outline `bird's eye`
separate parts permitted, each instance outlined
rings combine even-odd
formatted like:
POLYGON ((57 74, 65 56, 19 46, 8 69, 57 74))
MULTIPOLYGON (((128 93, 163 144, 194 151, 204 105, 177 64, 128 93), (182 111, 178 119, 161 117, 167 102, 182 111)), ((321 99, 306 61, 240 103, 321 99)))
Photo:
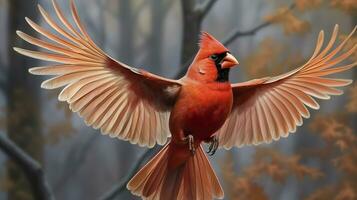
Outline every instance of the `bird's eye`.
POLYGON ((215 54, 214 54, 209 57, 213 60, 217 60, 218 58, 219 57, 215 54))

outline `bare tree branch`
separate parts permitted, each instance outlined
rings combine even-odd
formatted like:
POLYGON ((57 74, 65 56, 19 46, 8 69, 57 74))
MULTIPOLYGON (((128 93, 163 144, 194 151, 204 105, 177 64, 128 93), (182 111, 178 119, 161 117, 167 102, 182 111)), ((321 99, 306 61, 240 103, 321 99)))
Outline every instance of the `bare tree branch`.
MULTIPOLYGON (((266 21, 255 27, 249 30, 245 31, 240 31, 240 29, 238 28, 234 29, 230 34, 228 34, 227 38, 223 40, 223 44, 225 45, 229 45, 231 43, 236 39, 239 37, 249 36, 253 36, 254 35, 261 30, 267 27, 272 24, 271 22, 267 21, 266 21)), ((292 4, 287 11, 287 12, 290 11, 295 8, 295 4, 292 4)))
POLYGON ((0 134, 0 149, 11 159, 22 168, 28 178, 28 181, 30 181, 34 196, 35 199, 44 200, 50 200, 54 199, 54 197, 46 179, 43 173, 43 170, 40 164, 32 158, 25 152, 3 134, 0 134))
MULTIPOLYGON (((228 35, 225 39, 221 40, 223 41, 222 43, 227 46, 229 45, 237 39, 237 38, 249 36, 253 36, 261 30, 273 24, 270 22, 264 22, 259 25, 249 30, 243 31, 240 30, 240 28, 237 28, 232 31, 228 35)), ((187 60, 179 72, 177 76, 179 78, 180 78, 185 75, 186 72, 194 57, 193 55, 191 58, 187 60)), ((295 8, 295 4, 292 4, 289 8, 289 10, 291 10, 295 8)))
POLYGON ((116 185, 113 187, 101 197, 98 199, 103 200, 109 200, 113 199, 118 195, 124 191, 125 191, 126 187, 127 184, 130 180, 145 162, 154 155, 159 150, 159 146, 154 146, 156 147, 146 150, 138 160, 138 161, 133 167, 125 178, 120 184, 116 185))
POLYGON ((196 6, 195 10, 199 15, 201 19, 203 19, 215 4, 218 1, 216 0, 206 0, 205 2, 200 4, 196 6))
MULTIPOLYGON (((258 26, 246 31, 240 31, 240 28, 238 28, 232 31, 226 38, 221 41, 223 41, 222 43, 227 46, 237 39, 237 38, 247 36, 252 36, 262 29, 270 25, 272 23, 268 22, 264 22, 266 23, 263 23, 258 26)), ((177 76, 178 77, 180 78, 181 77, 185 74, 188 68, 194 57, 193 55, 191 58, 192 59, 187 60, 184 65, 179 72, 177 76)))
POLYGON ((244 31, 240 31, 240 28, 237 28, 233 30, 230 34, 228 34, 227 38, 224 39, 222 43, 225 45, 229 45, 231 43, 239 37, 249 36, 253 36, 254 35, 262 29, 272 24, 270 23, 272 22, 265 22, 255 27, 250 30, 244 31))

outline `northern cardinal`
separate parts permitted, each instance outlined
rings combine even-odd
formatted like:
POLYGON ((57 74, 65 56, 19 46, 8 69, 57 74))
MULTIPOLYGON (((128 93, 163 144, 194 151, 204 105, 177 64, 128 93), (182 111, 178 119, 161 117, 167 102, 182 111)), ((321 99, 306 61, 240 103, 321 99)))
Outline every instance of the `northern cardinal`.
POLYGON ((210 143, 209 153, 213 154, 218 147, 230 148, 276 140, 296 131, 296 126, 302 125, 302 117, 306 118, 310 116, 306 106, 315 109, 320 107, 313 97, 327 100, 332 95, 339 95, 343 92, 334 88, 350 84, 352 80, 328 78, 324 76, 352 69, 357 63, 336 67, 341 62, 355 52, 356 46, 339 56, 334 56, 341 51, 356 29, 339 45, 331 51, 338 34, 338 25, 334 30, 330 41, 322 51, 324 32, 320 32, 316 48, 310 60, 301 67, 280 76, 262 78, 242 83, 230 84, 229 79, 229 70, 239 62, 233 57, 229 50, 208 33, 202 33, 198 52, 184 77, 178 80, 166 79, 143 70, 131 67, 110 57, 94 44, 81 23, 73 1, 71 1, 71 10, 76 27, 70 24, 54 0, 53 5, 60 21, 65 28, 59 26, 43 8, 39 6, 40 11, 45 20, 61 37, 51 33, 27 18, 29 25, 42 35, 53 42, 48 42, 42 39, 37 39, 19 31, 16 33, 27 42, 52 52, 40 52, 14 48, 20 54, 38 59, 60 63, 59 65, 30 68, 30 73, 38 75, 54 75, 55 77, 42 83, 44 89, 53 89, 66 86, 59 95, 58 100, 68 102, 70 109, 84 118, 86 124, 100 130, 103 134, 129 141, 142 146, 152 147, 157 144, 166 146, 133 177, 126 187, 133 193, 145 199, 167 200, 172 199, 202 199, 223 198, 224 193, 201 145, 202 142, 210 143), (171 135, 171 140, 167 141, 171 135))

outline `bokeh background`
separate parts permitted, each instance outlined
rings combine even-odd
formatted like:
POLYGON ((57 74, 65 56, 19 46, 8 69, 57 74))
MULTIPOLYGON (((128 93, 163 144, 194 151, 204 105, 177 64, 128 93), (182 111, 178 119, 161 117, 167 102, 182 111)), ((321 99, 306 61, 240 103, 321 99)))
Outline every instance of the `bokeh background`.
MULTIPOLYGON (((81 18, 95 42, 112 56, 132 66, 136 66, 166 77, 174 78, 180 77, 196 50, 200 30, 207 31, 226 44, 242 64, 231 72, 231 81, 242 81, 269 75, 276 75, 303 64, 313 52, 319 30, 324 29, 328 39, 335 24, 339 24, 341 29, 339 39, 343 39, 357 23, 357 0, 130 0, 76 0, 81 18)), ((40 199, 46 196, 41 183, 44 179, 56 199, 76 200, 83 199, 137 199, 123 187, 128 179, 159 147, 150 151, 116 139, 111 139, 86 126, 78 116, 69 112, 66 104, 57 102, 58 91, 46 91, 40 89, 41 78, 28 74, 28 68, 45 64, 18 55, 12 50, 12 46, 29 47, 15 35, 15 30, 20 30, 34 34, 24 20, 25 15, 49 28, 39 15, 36 5, 40 3, 50 14, 55 15, 50 0, 0 0, 0 199, 40 199), (11 141, 21 150, 40 164, 40 170, 25 170, 29 166, 13 162, 17 157, 4 141, 11 141)), ((311 118, 293 134, 276 142, 264 145, 236 148, 229 151, 219 150, 216 155, 210 158, 224 188, 227 200, 243 199, 262 200, 268 199, 291 200, 305 199, 310 200, 326 199, 347 200, 357 199, 357 122, 356 118, 357 104, 357 84, 344 88, 345 94, 326 101, 321 101, 320 111, 311 111, 311 118)), ((66 16, 70 17, 69 0, 58 0, 66 16)), ((353 69, 336 77, 357 79, 357 70, 353 69)), ((357 43, 356 33, 349 46, 357 43)), ((356 53, 348 62, 357 62, 356 53)))

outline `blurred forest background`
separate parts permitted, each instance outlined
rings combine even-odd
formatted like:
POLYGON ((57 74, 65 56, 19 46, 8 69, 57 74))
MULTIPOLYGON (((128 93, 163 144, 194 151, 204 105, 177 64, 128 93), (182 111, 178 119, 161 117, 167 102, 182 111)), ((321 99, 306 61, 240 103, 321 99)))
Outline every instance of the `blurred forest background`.
MULTIPOLYGON (((323 28, 329 37, 335 24, 339 24, 341 28, 340 40, 357 25, 357 0, 171 0, 76 0, 80 15, 94 41, 111 55, 132 66, 142 67, 149 71, 171 78, 180 77, 197 49, 199 30, 208 31, 226 44, 242 64, 231 73, 231 81, 242 81, 269 75, 276 75, 298 66, 308 59, 314 49, 318 32, 323 28)), ((37 22, 44 24, 36 8, 38 2, 54 17, 50 0, 0 0, 0 199, 26 200, 31 199, 136 199, 125 188, 126 181, 158 148, 149 151, 119 140, 100 135, 97 131, 85 126, 83 120, 70 112, 66 104, 57 102, 58 91, 46 91, 40 89, 41 78, 32 76, 27 71, 28 67, 41 66, 39 62, 13 53, 12 46, 26 47, 27 44, 14 35, 17 29, 32 33, 24 19, 25 15, 37 22)), ((226 195, 224 199, 279 200, 294 200, 301 199, 312 200, 325 199, 348 200, 357 199, 357 83, 345 88, 345 95, 332 98, 328 101, 321 101, 320 111, 311 111, 312 115, 291 137, 266 145, 245 147, 229 151, 221 150, 210 159, 218 173, 226 195)), ((357 80, 357 71, 354 69, 339 76, 357 80)), ((58 0, 66 15, 70 15, 68 0, 58 0)), ((350 45, 357 43, 356 33, 350 45)), ((353 62, 357 61, 357 52, 352 58, 353 62)))

